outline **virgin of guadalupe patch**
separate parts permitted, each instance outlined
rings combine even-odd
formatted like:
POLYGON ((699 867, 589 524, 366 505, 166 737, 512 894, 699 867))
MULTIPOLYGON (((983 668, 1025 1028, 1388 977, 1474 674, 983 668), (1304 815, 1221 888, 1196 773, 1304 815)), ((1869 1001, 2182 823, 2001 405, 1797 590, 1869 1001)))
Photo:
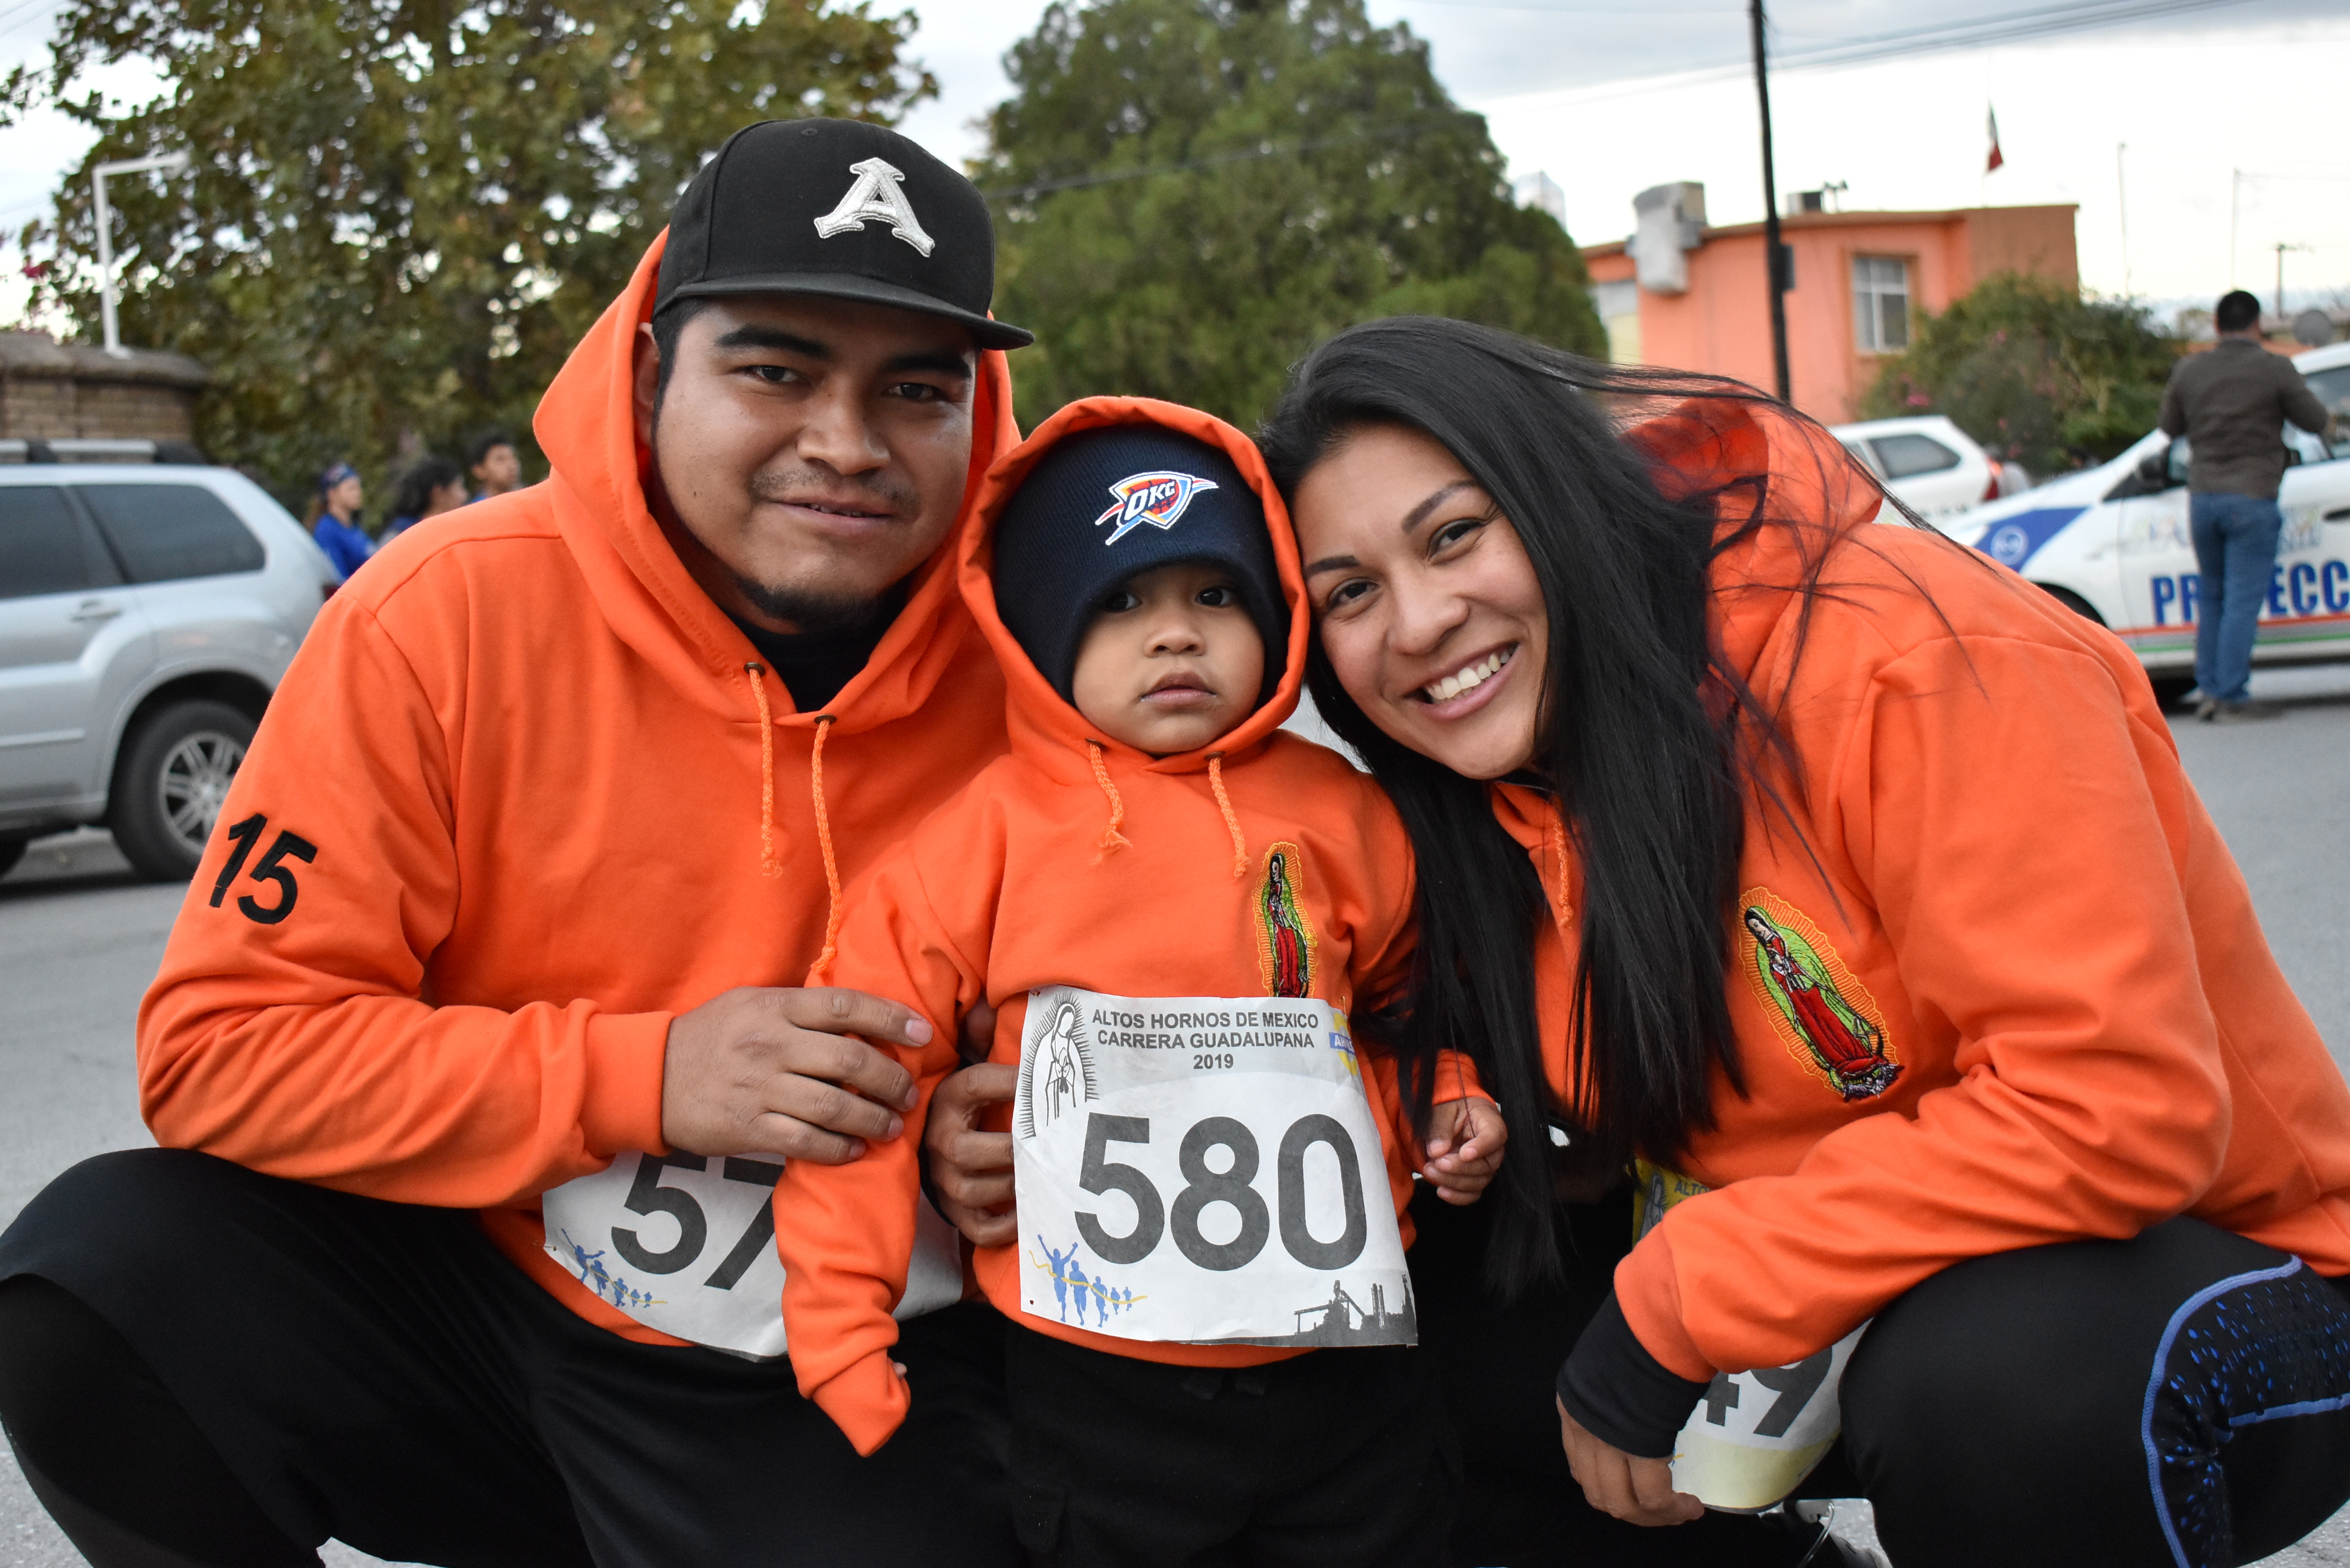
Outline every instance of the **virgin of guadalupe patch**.
POLYGON ((1904 1068, 1889 1053, 1880 1007, 1817 927, 1792 905, 1760 887, 1742 895, 1741 959, 1750 982, 1791 1054, 1847 1101, 1873 1098, 1892 1085, 1904 1068))
POLYGON ((1315 940, 1305 906, 1302 852, 1295 844, 1284 841, 1272 845, 1264 854, 1254 898, 1254 916, 1258 936, 1261 983, 1268 996, 1304 998, 1313 993, 1315 940))

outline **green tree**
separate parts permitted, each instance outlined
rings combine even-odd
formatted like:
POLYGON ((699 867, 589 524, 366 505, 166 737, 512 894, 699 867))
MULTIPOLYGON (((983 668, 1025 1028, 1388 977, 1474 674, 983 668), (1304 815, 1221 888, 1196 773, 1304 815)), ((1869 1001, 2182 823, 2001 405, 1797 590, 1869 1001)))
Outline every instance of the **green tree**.
POLYGON ((1030 424, 1073 397, 1109 392, 1155 395, 1201 406, 1249 429, 1269 409, 1293 362, 1323 336, 1351 323, 1398 313, 1442 314, 1501 326, 1586 354, 1605 354, 1578 249, 1549 214, 1514 205, 1482 118, 1458 110, 1434 78, 1427 46, 1403 26, 1372 26, 1359 0, 1062 0, 1005 58, 1016 93, 990 115, 991 149, 977 177, 995 200, 1003 256, 998 313, 1040 334, 1016 361, 1020 418, 1030 424))
POLYGON ((88 166, 154 151, 188 151, 192 164, 180 175, 112 181, 124 341, 192 354, 216 373, 198 412, 200 441, 298 502, 324 461, 348 455, 378 484, 416 441, 449 452, 483 426, 502 426, 524 440, 537 398, 579 335, 618 291, 703 154, 744 123, 810 114, 889 119, 936 85, 899 57, 914 17, 800 0, 68 0, 50 69, 17 69, 0 87, 0 120, 50 102, 101 133, 85 165, 60 188, 54 215, 26 229, 26 253, 55 257, 49 296, 88 333, 99 319, 88 166), (129 57, 153 61, 165 85, 149 103, 110 102, 93 81, 102 67, 129 57))
POLYGON ((2178 341, 2153 326, 2146 307, 2126 302, 2084 298, 2076 288, 2051 279, 2006 273, 1988 278, 1939 316, 1920 319, 1908 351, 1886 364, 1861 405, 1866 419, 1929 412, 1945 414, 1986 448, 2018 460, 2034 474, 2058 472, 2086 457, 2101 462, 2115 456, 2155 425, 2164 382, 2182 349, 2178 341))

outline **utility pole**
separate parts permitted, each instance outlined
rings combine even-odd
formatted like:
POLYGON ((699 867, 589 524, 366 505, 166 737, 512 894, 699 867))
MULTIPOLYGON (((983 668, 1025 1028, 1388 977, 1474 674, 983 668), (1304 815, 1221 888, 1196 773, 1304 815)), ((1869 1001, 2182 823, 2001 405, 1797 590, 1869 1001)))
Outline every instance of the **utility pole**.
POLYGON ((2116 142, 2116 158, 2117 197, 2123 266, 2125 277, 2125 299, 2133 296, 2128 254, 2125 156, 2126 142, 2116 142))
POLYGON ((106 192, 106 181, 111 175, 176 170, 185 167, 189 161, 188 153, 181 151, 99 164, 92 173, 99 265, 100 270, 102 333, 104 351, 120 358, 130 352, 120 346, 117 317, 117 298, 110 234, 110 210, 106 192))
POLYGON ((1768 92, 1763 0, 1749 0, 1752 51, 1760 115, 1765 221, 1766 277, 1773 339, 1775 393, 1782 401, 1791 400, 1788 346, 1783 295, 1787 283, 1787 255, 1782 241, 1779 210, 1776 198, 1773 136, 1768 92))
POLYGON ((2232 169, 2231 175, 2230 234, 2230 290, 2237 288, 2238 244, 2241 189, 2242 171, 2239 169, 2232 169))
POLYGON ((2284 294, 2284 255, 2289 251, 2300 251, 2311 248, 2303 244, 2277 242, 2273 247, 2276 254, 2275 289, 2275 313, 2281 322, 2285 315, 2284 294))

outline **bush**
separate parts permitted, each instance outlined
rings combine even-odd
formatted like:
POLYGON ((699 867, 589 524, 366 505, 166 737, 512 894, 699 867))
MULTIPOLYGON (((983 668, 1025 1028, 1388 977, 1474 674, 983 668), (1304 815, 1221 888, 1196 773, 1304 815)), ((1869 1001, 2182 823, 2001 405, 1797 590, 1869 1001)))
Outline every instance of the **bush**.
POLYGON ((2164 385, 2184 346, 2154 326, 2145 307, 2126 302, 2085 298, 2075 289, 2050 279, 2005 273, 1988 278, 1939 316, 1922 318, 1907 352, 1887 363, 1861 404, 1862 418, 1943 413, 1994 454, 2016 460, 2037 475, 2113 458, 2155 425, 2164 385))

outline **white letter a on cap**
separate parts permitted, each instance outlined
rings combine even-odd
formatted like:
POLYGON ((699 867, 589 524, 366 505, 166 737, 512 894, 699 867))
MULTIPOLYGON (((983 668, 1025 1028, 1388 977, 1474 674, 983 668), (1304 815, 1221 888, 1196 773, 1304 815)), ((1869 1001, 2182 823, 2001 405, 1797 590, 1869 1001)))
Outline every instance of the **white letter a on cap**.
POLYGON ((850 171, 858 177, 832 212, 814 221, 819 237, 829 238, 852 230, 862 230, 868 219, 889 223, 893 234, 928 257, 935 244, 920 225, 901 188, 902 171, 879 157, 851 164, 850 171))

